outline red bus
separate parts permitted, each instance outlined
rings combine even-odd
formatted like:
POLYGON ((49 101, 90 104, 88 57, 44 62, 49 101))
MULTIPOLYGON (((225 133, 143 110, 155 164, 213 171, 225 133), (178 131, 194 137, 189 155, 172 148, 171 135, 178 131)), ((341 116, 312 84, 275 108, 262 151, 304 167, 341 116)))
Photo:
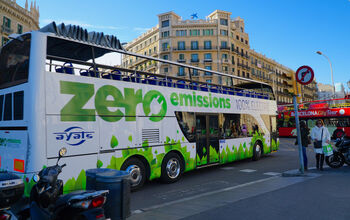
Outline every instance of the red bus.
MULTIPOLYGON (((303 103, 299 105, 299 119, 305 121, 310 129, 315 126, 316 119, 322 119, 329 131, 333 138, 337 138, 344 135, 350 138, 350 98, 347 97, 342 99, 320 100, 303 103)), ((280 137, 296 137, 295 115, 293 105, 289 105, 282 105, 278 106, 278 129, 280 137)))

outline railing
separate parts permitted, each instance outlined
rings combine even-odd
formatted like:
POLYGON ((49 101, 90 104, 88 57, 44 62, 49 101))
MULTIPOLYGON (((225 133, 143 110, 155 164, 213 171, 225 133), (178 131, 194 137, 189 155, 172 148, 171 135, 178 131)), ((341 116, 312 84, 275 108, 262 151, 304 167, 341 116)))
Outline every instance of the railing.
MULTIPOLYGON (((125 81, 133 83, 149 84, 150 85, 172 87, 176 88, 196 90, 233 95, 264 99, 274 99, 272 94, 266 93, 258 93, 252 90, 240 88, 236 86, 226 86, 189 79, 183 78, 190 75, 187 73, 178 73, 179 77, 169 76, 141 71, 110 66, 77 60, 71 59, 67 59, 55 56, 48 55, 47 58, 50 62, 46 64, 48 70, 51 72, 56 72, 61 74, 78 75, 85 77, 101 78, 105 79, 114 80, 125 81), (58 62, 64 62, 64 64, 56 64, 58 62), (80 67, 74 67, 72 63, 80 67), (52 63, 53 60, 56 63, 52 63)), ((204 72, 204 77, 211 77, 214 75, 208 72, 204 72)), ((199 78, 199 74, 195 73, 195 78, 199 78)))
POLYGON ((201 60, 197 59, 191 59, 191 62, 193 63, 197 63, 201 60))
POLYGON ((211 59, 207 58, 206 58, 205 57, 204 62, 212 62, 212 59, 210 58, 211 59))
POLYGON ((11 30, 11 28, 4 25, 2 25, 1 28, 1 32, 3 33, 12 34, 14 32, 12 28, 11 30))

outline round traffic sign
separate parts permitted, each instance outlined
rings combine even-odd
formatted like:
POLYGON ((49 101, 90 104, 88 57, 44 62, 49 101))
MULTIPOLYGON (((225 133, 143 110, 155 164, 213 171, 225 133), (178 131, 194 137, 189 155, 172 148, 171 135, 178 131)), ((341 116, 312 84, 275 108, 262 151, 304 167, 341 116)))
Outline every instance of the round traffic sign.
POLYGON ((302 66, 298 68, 296 72, 296 78, 297 82, 298 82, 303 85, 306 85, 312 82, 314 77, 314 72, 311 67, 307 66, 302 66))

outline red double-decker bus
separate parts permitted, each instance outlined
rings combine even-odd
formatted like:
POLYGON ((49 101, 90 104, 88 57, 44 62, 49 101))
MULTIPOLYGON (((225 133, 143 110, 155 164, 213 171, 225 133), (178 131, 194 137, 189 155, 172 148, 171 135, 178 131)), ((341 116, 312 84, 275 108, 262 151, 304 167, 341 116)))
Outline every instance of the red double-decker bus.
MULTIPOLYGON (((337 138, 344 135, 350 137, 350 97, 340 99, 320 100, 303 103, 299 105, 299 119, 305 121, 310 129, 314 127, 317 119, 322 119, 329 131, 333 138, 337 138)), ((280 137, 292 137, 296 136, 295 115, 293 105, 281 105, 277 107, 279 112, 278 117, 278 129, 280 137)))

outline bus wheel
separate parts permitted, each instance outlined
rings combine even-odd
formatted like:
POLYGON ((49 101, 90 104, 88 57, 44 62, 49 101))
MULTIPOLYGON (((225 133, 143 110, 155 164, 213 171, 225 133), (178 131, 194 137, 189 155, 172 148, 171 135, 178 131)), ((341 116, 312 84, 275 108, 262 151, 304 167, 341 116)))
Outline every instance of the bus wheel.
POLYGON ((144 185, 146 178, 146 172, 144 163, 138 159, 134 157, 129 159, 122 165, 121 170, 123 170, 127 171, 130 175, 130 181, 131 191, 134 191, 139 189, 144 185))
POLYGON ((256 161, 260 159, 262 152, 262 147, 260 143, 258 142, 256 142, 253 148, 253 161, 256 161))
POLYGON ((183 165, 182 160, 179 156, 179 155, 173 152, 171 152, 167 154, 163 160, 162 164, 161 173, 161 179, 162 181, 167 183, 171 183, 175 182, 181 178, 182 172, 183 170, 182 163, 183 165))

